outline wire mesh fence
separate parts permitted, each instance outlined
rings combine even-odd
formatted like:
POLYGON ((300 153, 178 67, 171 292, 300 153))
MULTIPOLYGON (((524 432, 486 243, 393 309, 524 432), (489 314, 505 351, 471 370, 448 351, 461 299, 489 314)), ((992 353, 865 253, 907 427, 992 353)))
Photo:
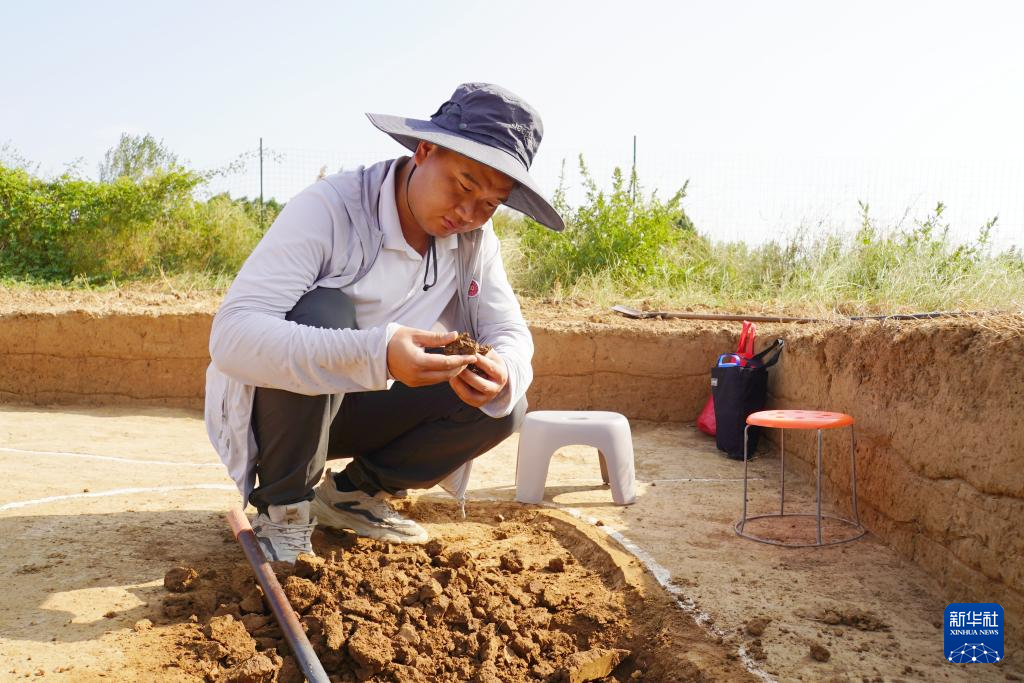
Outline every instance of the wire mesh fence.
MULTIPOLYGON (((860 201, 869 205, 871 218, 880 229, 909 228, 932 212, 939 201, 946 206, 942 222, 948 222, 953 241, 973 241, 984 224, 997 217, 989 242, 997 252, 1024 245, 1024 159, 976 160, 759 157, 731 155, 700 155, 645 149, 641 141, 636 157, 637 171, 643 191, 669 196, 689 181, 684 207, 699 230, 716 240, 760 243, 773 239, 787 239, 799 231, 808 236, 853 232, 862 224, 860 201)), ((262 156, 257 145, 235 158, 233 168, 210 183, 210 192, 228 192, 234 197, 263 198, 285 202, 322 176, 380 160, 334 150, 290 147, 263 140, 262 156)), ((585 199, 576 150, 549 148, 542 150, 531 173, 550 195, 563 177, 570 206, 585 199)), ((609 188, 612 170, 617 166, 627 173, 634 162, 630 141, 615 150, 584 151, 584 161, 600 187, 609 188)))

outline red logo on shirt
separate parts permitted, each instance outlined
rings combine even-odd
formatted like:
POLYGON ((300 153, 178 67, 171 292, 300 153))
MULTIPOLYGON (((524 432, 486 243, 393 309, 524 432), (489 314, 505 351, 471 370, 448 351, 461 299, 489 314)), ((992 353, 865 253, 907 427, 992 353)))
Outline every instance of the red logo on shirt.
POLYGON ((475 279, 470 282, 468 289, 468 297, 473 298, 477 297, 479 293, 479 283, 475 279))

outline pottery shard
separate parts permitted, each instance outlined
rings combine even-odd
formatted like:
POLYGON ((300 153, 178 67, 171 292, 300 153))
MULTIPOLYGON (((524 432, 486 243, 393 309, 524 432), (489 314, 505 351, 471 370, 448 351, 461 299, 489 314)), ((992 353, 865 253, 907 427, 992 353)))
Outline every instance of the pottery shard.
POLYGON ((272 659, 263 653, 258 653, 241 662, 224 673, 218 679, 218 683, 273 683, 277 680, 277 676, 281 663, 280 658, 272 659))
POLYGON ((227 664, 233 665, 241 662, 253 656, 256 652, 255 642, 241 622, 229 615, 212 618, 209 623, 204 629, 204 635, 223 646, 227 653, 225 657, 227 664))
POLYGON ((629 654, 629 650, 596 648, 590 650, 574 653, 566 659, 563 669, 563 679, 569 683, 581 683, 601 679, 609 676, 616 666, 629 654))
POLYGON ((356 663, 363 667, 376 671, 380 671, 394 659, 395 654, 393 644, 383 633, 379 627, 367 624, 360 626, 349 639, 347 649, 349 654, 356 663))
POLYGON ((316 585, 307 579, 296 576, 290 576, 285 579, 283 589, 290 603, 295 610, 300 613, 305 612, 316 600, 319 596, 319 590, 316 585))
POLYGON ((191 589, 199 577, 198 571, 190 567, 180 566, 167 571, 164 578, 164 586, 169 591, 177 593, 183 593, 191 589))
MULTIPOLYGON (((469 355, 478 354, 482 356, 487 355, 493 348, 489 345, 478 344, 468 333, 462 332, 455 341, 443 347, 442 351, 447 355, 469 355)), ((474 364, 471 364, 467 366, 469 370, 481 376, 487 375, 474 364)))
POLYGON ((232 615, 237 620, 241 620, 242 615, 239 609, 238 603, 233 602, 228 603, 220 603, 211 616, 222 616, 228 614, 232 615))

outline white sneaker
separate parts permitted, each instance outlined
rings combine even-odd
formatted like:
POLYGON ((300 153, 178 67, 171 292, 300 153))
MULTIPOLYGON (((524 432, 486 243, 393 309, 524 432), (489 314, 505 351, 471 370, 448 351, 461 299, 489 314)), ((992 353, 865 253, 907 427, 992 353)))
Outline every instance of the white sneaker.
POLYGON ((328 468, 324 480, 314 489, 315 495, 311 508, 322 526, 339 529, 350 529, 358 535, 393 543, 425 543, 429 537, 425 529, 414 521, 402 516, 387 503, 389 495, 383 492, 371 496, 363 491, 343 492, 337 489, 332 471, 328 468))
POLYGON ((311 544, 311 535, 316 525, 316 520, 310 521, 310 501, 303 501, 298 503, 276 506, 270 505, 266 514, 260 513, 252 522, 252 527, 268 560, 294 562, 300 553, 314 554, 311 544))

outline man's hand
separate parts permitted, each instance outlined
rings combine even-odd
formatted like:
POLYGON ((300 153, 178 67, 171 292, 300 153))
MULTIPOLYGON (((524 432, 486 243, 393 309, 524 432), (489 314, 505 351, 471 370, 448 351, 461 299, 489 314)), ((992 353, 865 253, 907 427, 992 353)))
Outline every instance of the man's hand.
POLYGON ((479 408, 493 399, 500 393, 507 383, 508 373, 503 359, 492 349, 488 354, 484 355, 477 354, 473 363, 485 376, 480 375, 467 368, 449 380, 450 385, 458 396, 467 404, 479 408))
POLYGON ((406 327, 400 327, 393 335, 387 347, 387 364, 390 375, 410 387, 426 386, 450 380, 465 370, 468 364, 475 362, 477 357, 473 355, 448 355, 426 353, 424 349, 444 346, 457 338, 458 332, 435 332, 406 327))

